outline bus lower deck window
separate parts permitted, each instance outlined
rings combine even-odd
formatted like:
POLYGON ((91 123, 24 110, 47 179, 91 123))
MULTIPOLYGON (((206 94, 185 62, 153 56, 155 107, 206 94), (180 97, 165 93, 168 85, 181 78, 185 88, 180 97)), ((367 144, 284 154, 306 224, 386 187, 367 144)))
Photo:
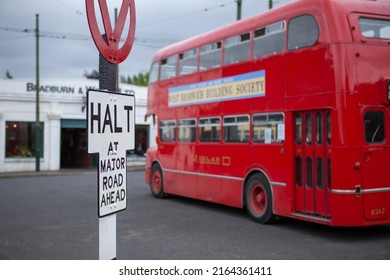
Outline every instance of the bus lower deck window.
POLYGON ((364 116, 365 132, 365 136, 366 142, 371 144, 380 143, 384 142, 385 138, 385 125, 384 116, 383 112, 379 111, 367 111, 364 116))
POLYGON ((221 121, 219 117, 214 117, 216 118, 204 118, 199 120, 199 141, 202 142, 220 142, 221 129, 220 125, 221 121))
POLYGON ((160 132, 159 130, 160 136, 160 140, 163 142, 175 142, 176 126, 176 121, 172 121, 161 121, 160 124, 160 132))
POLYGON ((249 142, 249 138, 250 133, 249 126, 249 117, 247 116, 230 116, 224 118, 224 140, 225 142, 234 143, 245 143, 249 142))
POLYGON ((283 143, 285 138, 285 132, 284 115, 279 113, 273 113, 271 114, 261 114, 253 116, 253 124, 252 128, 253 134, 253 143, 269 144, 278 143, 283 143))
POLYGON ((195 142, 196 140, 196 120, 194 119, 186 119, 184 120, 179 120, 178 125, 178 140, 181 142, 195 142))

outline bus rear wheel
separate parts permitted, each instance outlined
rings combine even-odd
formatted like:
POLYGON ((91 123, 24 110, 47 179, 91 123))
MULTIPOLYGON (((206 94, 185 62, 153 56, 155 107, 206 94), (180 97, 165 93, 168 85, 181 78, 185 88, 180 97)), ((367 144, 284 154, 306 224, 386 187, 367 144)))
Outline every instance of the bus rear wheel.
POLYGON ((244 199, 248 213, 253 220, 259 223, 264 224, 272 223, 274 221, 275 217, 272 211, 272 195, 269 182, 264 175, 260 174, 252 175, 246 184, 245 189, 245 197, 244 199))
POLYGON ((164 193, 163 178, 161 167, 160 168, 159 164, 154 164, 151 171, 150 184, 151 191, 153 196, 157 198, 162 198, 164 197, 164 193))

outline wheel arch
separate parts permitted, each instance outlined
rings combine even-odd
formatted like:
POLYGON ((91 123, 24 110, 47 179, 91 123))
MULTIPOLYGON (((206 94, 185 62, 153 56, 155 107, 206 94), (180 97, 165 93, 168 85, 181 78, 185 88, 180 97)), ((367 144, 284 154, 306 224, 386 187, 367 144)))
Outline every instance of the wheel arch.
POLYGON ((165 175, 164 174, 164 170, 160 162, 156 160, 151 163, 151 166, 150 179, 149 181, 150 189, 154 197, 159 198, 163 198, 165 197, 164 182, 165 175), (154 170, 158 172, 160 177, 161 188, 155 189, 153 177, 155 173, 154 170))
MULTIPOLYGON (((246 186, 251 177, 256 174, 260 174, 265 177, 270 187, 272 198, 272 202, 273 208, 274 208, 274 197, 273 190, 270 178, 269 177, 265 171, 259 168, 255 168, 255 169, 250 170, 246 175, 243 182, 242 190, 242 204, 244 209, 246 205, 244 197, 245 197, 246 193, 246 186)), ((275 209, 271 209, 273 210, 274 213, 274 210, 275 209)))
MULTIPOLYGON (((164 169, 160 161, 156 159, 154 159, 151 164, 150 169, 152 170, 155 165, 158 165, 160 167, 162 175, 163 183, 164 181, 164 176, 165 178, 164 169)), ((152 175, 151 173, 150 176, 152 175)))
POLYGON ((274 195, 272 187, 272 183, 269 177, 266 172, 260 169, 256 168, 248 172, 244 179, 243 192, 243 206, 247 211, 250 217, 255 221, 262 224, 267 224, 271 223, 275 220, 274 195))

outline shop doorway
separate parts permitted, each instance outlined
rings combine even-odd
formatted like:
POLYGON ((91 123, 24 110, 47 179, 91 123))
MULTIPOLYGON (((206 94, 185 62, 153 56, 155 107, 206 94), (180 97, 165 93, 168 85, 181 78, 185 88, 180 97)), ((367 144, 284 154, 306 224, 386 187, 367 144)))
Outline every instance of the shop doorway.
POLYGON ((90 168, 93 166, 93 162, 92 157, 88 155, 87 146, 87 138, 85 129, 75 128, 61 128, 61 168, 90 168))
POLYGON ((135 128, 135 147, 134 151, 130 152, 130 154, 135 156, 144 157, 146 154, 147 150, 149 147, 149 125, 136 125, 135 128))
POLYGON ((93 157, 88 154, 87 145, 87 141, 86 120, 61 119, 61 139, 60 168, 89 168, 93 167, 93 157))

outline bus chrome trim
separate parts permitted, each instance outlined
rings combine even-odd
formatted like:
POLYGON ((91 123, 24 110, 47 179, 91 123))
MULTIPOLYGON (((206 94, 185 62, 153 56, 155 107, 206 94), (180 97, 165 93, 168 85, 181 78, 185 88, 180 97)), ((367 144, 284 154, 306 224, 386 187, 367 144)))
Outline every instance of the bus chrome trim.
POLYGON ((210 174, 194 172, 185 171, 169 169, 164 169, 165 172, 167 172, 179 174, 192 175, 205 177, 214 178, 231 180, 236 181, 240 181, 240 182, 244 181, 244 178, 234 177, 230 176, 226 176, 210 174))
POLYGON ((360 192, 365 193, 377 193, 386 192, 390 192, 390 187, 385 187, 387 188, 378 188, 363 190, 360 192))
MULTIPOLYGON (((205 177, 213 178, 230 180, 235 181, 243 182, 245 180, 244 178, 228 176, 219 175, 202 173, 186 171, 170 169, 163 169, 165 173, 166 172, 167 172, 179 174, 191 175, 205 177)), ((270 182, 271 185, 274 186, 282 187, 286 187, 287 185, 286 183, 276 182, 270 182)))
POLYGON ((316 216, 311 215, 297 212, 293 212, 292 215, 292 216, 299 217, 306 219, 318 221, 329 223, 331 222, 331 218, 322 217, 316 216))
POLYGON ((330 191, 333 193, 338 194, 355 194, 355 190, 338 190, 334 189, 330 191))
POLYGON ((271 182, 269 183, 273 186, 282 187, 287 187, 287 184, 286 183, 276 182, 271 182))
MULTIPOLYGON (((390 192, 390 187, 385 187, 387 188, 381 188, 367 189, 363 189, 359 192, 362 193, 377 193, 386 192, 390 192)), ((354 190, 338 190, 336 189, 331 191, 331 192, 337 194, 354 194, 357 192, 354 190)))

